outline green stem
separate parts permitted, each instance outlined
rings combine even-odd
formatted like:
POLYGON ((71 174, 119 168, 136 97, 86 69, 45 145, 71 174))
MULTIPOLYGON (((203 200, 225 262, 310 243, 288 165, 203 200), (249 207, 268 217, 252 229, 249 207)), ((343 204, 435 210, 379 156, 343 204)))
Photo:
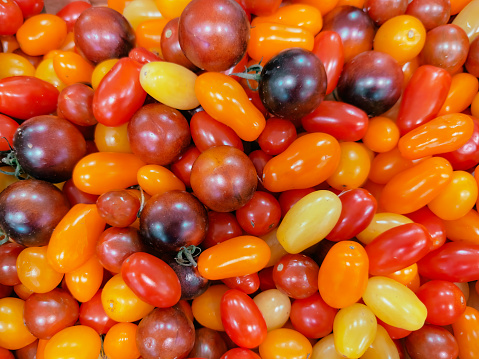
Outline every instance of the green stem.
POLYGON ((257 92, 257 88, 253 88, 249 82, 251 80, 253 80, 259 82, 261 79, 261 72, 263 68, 264 67, 260 65, 261 60, 259 64, 256 64, 249 67, 245 67, 245 71, 240 73, 236 73, 230 74, 238 77, 243 78, 247 80, 247 84, 250 89, 257 92))
POLYGON ((198 256, 201 252, 201 248, 197 247, 193 245, 191 245, 187 247, 182 247, 178 253, 175 259, 178 264, 184 266, 192 266, 196 267, 197 263, 194 258, 198 256))

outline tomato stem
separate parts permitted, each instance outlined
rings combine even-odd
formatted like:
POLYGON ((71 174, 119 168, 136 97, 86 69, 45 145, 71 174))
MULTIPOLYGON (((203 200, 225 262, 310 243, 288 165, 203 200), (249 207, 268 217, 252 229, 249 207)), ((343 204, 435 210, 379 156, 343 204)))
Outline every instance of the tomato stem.
POLYGON ((2 229, 0 229, 0 246, 8 242, 9 241, 9 237, 4 233, 2 229))
POLYGON ((137 218, 139 218, 144 207, 146 203, 145 198, 144 192, 142 188, 138 185, 137 187, 140 192, 140 196, 141 200, 140 203, 140 207, 137 213, 137 218))
POLYGON ((23 169, 19 163, 14 151, 7 138, 5 137, 1 137, 7 142, 9 149, 10 150, 4 151, 0 151, 0 155, 4 156, 1 160, 1 162, 15 169, 15 171, 13 172, 0 170, 0 174, 1 173, 9 175, 15 175, 16 179, 23 180, 29 178, 28 174, 27 177, 22 177, 25 173, 23 169))
POLYGON ((175 259, 178 264, 184 266, 192 266, 196 267, 197 263, 194 258, 198 256, 201 252, 201 248, 198 247, 193 245, 192 245, 185 247, 181 247, 180 251, 178 252, 176 257, 175 259))
POLYGON ((261 60, 259 64, 255 64, 249 67, 245 67, 245 71, 240 73, 232 73, 231 75, 246 79, 248 87, 253 91, 257 91, 257 88, 253 88, 249 82, 249 80, 254 80, 258 82, 261 80, 261 72, 263 68, 264 67, 260 65, 261 60), (254 73, 249 73, 252 72, 254 73))

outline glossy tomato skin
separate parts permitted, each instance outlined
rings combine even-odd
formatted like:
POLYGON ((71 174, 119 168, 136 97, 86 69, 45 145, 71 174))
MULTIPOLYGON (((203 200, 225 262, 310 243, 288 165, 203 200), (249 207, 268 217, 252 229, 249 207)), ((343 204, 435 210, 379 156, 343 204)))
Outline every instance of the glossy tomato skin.
POLYGON ((251 200, 247 202, 244 206, 236 210, 236 217, 241 227, 249 234, 257 236, 265 235, 278 226, 281 216, 281 210, 278 201, 269 193, 261 191, 256 191, 251 200))
POLYGON ((107 73, 100 83, 94 94, 92 106, 93 106, 93 113, 98 122, 108 126, 118 126, 129 121, 133 115, 143 104, 146 98, 146 94, 141 85, 139 79, 141 64, 129 58, 123 58, 114 65, 110 72, 107 73))
POLYGON ((4 21, 3 20, 0 29, 0 35, 14 35, 23 23, 23 15, 21 9, 14 0, 8 0, 1 3, 0 6, 0 15, 4 21))
POLYGON ((446 228, 443 220, 437 216, 426 206, 414 212, 410 213, 409 212, 406 216, 415 222, 423 225, 428 231, 431 237, 432 241, 432 245, 431 250, 437 249, 445 243, 446 239, 446 228))
POLYGON ((418 262, 419 273, 426 278, 456 282, 467 282, 479 279, 479 245, 465 242, 450 242, 431 252, 418 262))
POLYGON ((45 115, 52 113, 56 110, 59 92, 58 89, 49 83, 38 78, 29 76, 14 76, 0 80, 0 113, 22 120, 26 120, 34 116, 45 115))
POLYGON ((59 11, 58 11, 56 15, 63 19, 67 25, 67 31, 69 32, 73 31, 74 26, 76 21, 82 12, 87 9, 91 7, 91 4, 85 2, 75 1, 66 5, 59 11))
POLYGON ((208 227, 205 239, 202 243, 202 248, 206 249, 211 247, 228 239, 236 237, 241 235, 243 231, 236 218, 234 214, 227 212, 222 212, 208 211, 208 227))
POLYGON ((261 344, 266 337, 267 331, 266 323, 255 302, 246 294, 236 289, 230 289, 222 297, 220 306, 222 322, 227 334, 238 346, 246 348, 254 348, 261 344))
POLYGON ((405 340, 405 346, 410 357, 414 359, 431 358, 431 357, 442 358, 457 358, 459 351, 458 344, 454 336, 447 330, 445 328, 433 325, 425 325, 424 327, 410 334, 405 340))
POLYGON ((176 274, 167 263, 147 253, 142 252, 138 252, 129 256, 123 263, 121 274, 126 283, 139 298, 157 307, 161 308, 170 307, 176 304, 180 300, 181 294, 181 288, 180 283, 176 274))
POLYGON ((377 200, 366 190, 361 188, 357 188, 338 194, 342 204, 342 209, 340 217, 336 225, 325 238, 331 241, 337 241, 350 239, 354 237, 368 226, 377 210, 377 200))
POLYGON ((344 50, 341 38, 337 32, 326 30, 327 31, 322 31, 317 35, 315 37, 313 50, 312 51, 322 62, 326 71, 327 83, 326 95, 331 93, 336 88, 344 63, 344 50))
POLYGON ((300 120, 305 130, 309 132, 324 132, 329 134, 342 141, 358 141, 365 135, 367 130, 369 121, 368 116, 364 111, 357 107, 344 102, 328 101, 323 101, 314 111, 300 120))
POLYGON ((79 320, 80 324, 91 327, 99 334, 106 334, 111 327, 117 323, 107 315, 102 305, 101 298, 102 289, 100 289, 90 300, 81 304, 80 309, 79 316, 79 320))
POLYGON ((22 252, 25 247, 19 244, 15 243, 6 243, 0 246, 0 284, 4 286, 13 286, 21 283, 17 273, 17 269, 16 264, 18 255, 22 252))
POLYGON ((15 132, 19 126, 19 124, 8 116, 2 115, 0 113, 0 137, 5 137, 5 139, 1 139, 4 141, 0 141, 0 151, 9 151, 9 143, 11 146, 15 132))

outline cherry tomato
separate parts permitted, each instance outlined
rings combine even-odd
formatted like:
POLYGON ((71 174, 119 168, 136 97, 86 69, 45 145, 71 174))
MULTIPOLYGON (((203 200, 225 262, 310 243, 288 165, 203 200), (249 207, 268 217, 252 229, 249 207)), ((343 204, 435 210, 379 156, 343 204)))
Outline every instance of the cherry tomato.
POLYGON ((102 283, 103 277, 103 268, 96 255, 93 255, 88 261, 78 268, 65 274, 65 281, 70 292, 79 302, 86 302, 92 299, 99 289, 102 283))
POLYGON ((23 315, 25 302, 21 299, 8 297, 0 299, 0 347, 11 350, 17 350, 35 341, 36 339, 28 330, 25 324, 23 315))
POLYGON ((0 35, 13 35, 16 33, 23 23, 23 14, 21 9, 15 1, 11 0, 6 0, 0 4, 0 17, 4 20, 0 26, 0 35))
POLYGON ((466 307, 465 311, 462 314, 452 325, 453 331, 459 347, 459 354, 461 358, 467 359, 471 359, 475 357, 477 352, 479 349, 479 311, 471 307, 466 307))
POLYGON ((44 359, 50 359, 68 356, 69 358, 76 359, 86 359, 95 358, 100 354, 101 346, 101 339, 94 329, 81 325, 66 328, 54 335, 47 343, 44 350, 44 359))
POLYGON ((140 354, 136 345, 136 335, 137 325, 132 323, 117 323, 108 332, 104 339, 103 348, 104 346, 105 355, 112 359, 137 359, 140 355, 140 354))
POLYGON ((103 308, 101 300, 101 296, 102 290, 100 289, 89 301, 82 303, 80 307, 79 322, 82 325, 88 326, 94 329, 99 335, 107 333, 111 327, 117 323, 108 316, 103 308))
POLYGON ((331 334, 324 337, 317 342, 313 347, 312 359, 341 359, 344 357, 340 354, 339 354, 335 347, 334 340, 334 336, 335 335, 331 334))
MULTIPOLYGON (((290 299, 288 296, 277 289, 268 289, 270 290, 265 290, 256 295, 253 299, 265 320, 268 331, 269 331, 283 327, 290 317, 292 307, 290 299)), ((332 329, 332 319, 330 324, 329 333, 332 329)))
POLYGON ((384 212, 382 213, 376 213, 368 226, 361 232, 356 236, 358 240, 365 244, 371 243, 376 237, 389 229, 408 223, 413 223, 413 221, 407 217, 399 214, 393 213, 384 212))
POLYGON ((279 203, 274 196, 266 192, 260 191, 256 191, 251 200, 247 202, 244 206, 236 210, 236 217, 240 226, 249 234, 256 236, 261 236, 266 234, 278 226, 281 216, 281 211, 279 203))
POLYGON ((446 230, 445 221, 444 221, 432 212, 429 208, 425 206, 415 212, 409 213, 406 216, 415 222, 424 225, 428 231, 431 237, 433 243, 432 244, 431 250, 437 249, 445 243, 446 239, 446 230))
POLYGON ((258 139, 258 143, 264 152, 270 155, 277 155, 287 149, 292 142, 296 139, 297 135, 296 129, 294 125, 291 121, 274 117, 267 119, 265 127, 258 139))
POLYGON ((214 330, 221 331, 225 330, 222 322, 220 305, 223 295, 230 289, 225 285, 219 284, 221 285, 212 285, 202 294, 194 299, 192 303, 192 311, 195 319, 203 326, 214 330))
POLYGON ((262 359, 290 359, 294 358, 301 359, 306 359, 310 357, 312 352, 312 346, 308 339, 300 333, 294 330, 285 328, 281 328, 270 331, 263 342, 259 347, 259 352, 262 359))
POLYGON ((256 292, 259 288, 260 282, 259 277, 257 273, 252 274, 243 276, 239 276, 228 278, 223 279, 222 282, 227 285, 231 289, 237 289, 247 294, 252 294, 256 292))
POLYGON ((68 4, 67 4, 59 11, 58 11, 56 15, 64 20, 67 26, 67 31, 72 32, 76 21, 82 12, 87 9, 91 7, 91 4, 81 1, 74 1, 68 4))
POLYGON ((382 153, 387 152, 393 150, 396 146, 399 140, 399 130, 395 122, 387 117, 375 117, 369 120, 369 124, 366 132, 362 138, 363 143, 371 150, 375 152, 382 153))
POLYGON ((344 53, 343 46, 340 35, 333 31, 323 31, 314 37, 314 46, 312 52, 322 61, 327 75, 327 85, 326 94, 330 94, 336 88, 344 63, 344 53))

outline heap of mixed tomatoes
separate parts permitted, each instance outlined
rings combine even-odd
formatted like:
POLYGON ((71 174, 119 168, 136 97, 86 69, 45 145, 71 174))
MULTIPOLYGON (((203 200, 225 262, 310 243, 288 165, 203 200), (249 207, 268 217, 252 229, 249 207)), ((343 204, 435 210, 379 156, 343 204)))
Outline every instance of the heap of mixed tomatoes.
POLYGON ((55 15, 43 13, 43 0, 0 0, 0 244, 0 358, 35 359, 183 359, 360 359, 479 359, 479 177, 473 173, 479 161, 479 0, 108 0, 108 6, 94 7, 80 0, 69 3, 55 15))

